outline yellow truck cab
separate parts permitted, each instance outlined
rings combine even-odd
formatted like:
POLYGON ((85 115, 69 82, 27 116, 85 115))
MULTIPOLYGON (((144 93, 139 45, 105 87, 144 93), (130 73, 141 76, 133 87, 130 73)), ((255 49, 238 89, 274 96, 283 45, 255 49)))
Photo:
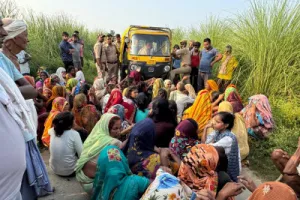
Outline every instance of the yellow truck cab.
POLYGON ((159 78, 157 77, 163 78, 167 77, 171 69, 171 45, 172 33, 169 28, 158 27, 138 26, 132 25, 128 28, 127 28, 122 36, 121 42, 120 53, 120 62, 124 64, 128 65, 128 72, 135 70, 140 72, 144 79, 148 79, 154 77, 159 78))

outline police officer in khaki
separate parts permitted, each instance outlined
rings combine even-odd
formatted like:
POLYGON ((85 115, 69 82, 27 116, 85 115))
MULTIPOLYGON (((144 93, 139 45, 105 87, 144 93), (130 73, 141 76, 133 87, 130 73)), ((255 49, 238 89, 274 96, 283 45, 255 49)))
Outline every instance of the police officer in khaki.
POLYGON ((112 35, 107 35, 107 44, 106 44, 104 49, 105 49, 106 56, 107 60, 107 67, 108 73, 106 81, 107 79, 107 81, 111 80, 112 77, 118 77, 119 62, 119 53, 116 46, 112 41, 112 35))
POLYGON ((99 77, 101 77, 105 79, 106 62, 107 62, 106 54, 104 46, 104 41, 105 35, 101 34, 98 34, 97 42, 94 46, 94 52, 96 61, 96 65, 98 76, 99 77))

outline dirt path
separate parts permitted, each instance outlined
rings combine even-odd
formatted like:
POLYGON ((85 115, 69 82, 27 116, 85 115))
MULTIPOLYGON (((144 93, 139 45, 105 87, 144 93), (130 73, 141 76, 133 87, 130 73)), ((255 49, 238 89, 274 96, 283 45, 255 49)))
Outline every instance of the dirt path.
MULTIPOLYGON (((77 182, 75 177, 71 178, 66 178, 57 176, 53 172, 49 167, 49 151, 45 151, 41 154, 44 160, 47 167, 48 172, 52 186, 55 187, 55 193, 46 197, 40 198, 38 199, 42 200, 89 200, 89 196, 84 192, 80 184, 77 182)), ((251 171, 247 168, 243 168, 242 174, 246 176, 251 177, 258 186, 261 182, 261 180, 251 171)), ((242 194, 237 197, 236 196, 236 200, 245 200, 249 197, 250 193, 250 192, 246 190, 242 194)))

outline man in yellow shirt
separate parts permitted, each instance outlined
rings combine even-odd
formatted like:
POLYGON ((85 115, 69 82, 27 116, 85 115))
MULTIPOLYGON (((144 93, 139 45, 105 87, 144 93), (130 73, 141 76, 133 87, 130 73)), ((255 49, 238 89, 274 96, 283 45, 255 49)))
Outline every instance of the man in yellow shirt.
POLYGON ((225 91, 226 87, 230 84, 232 79, 232 75, 234 71, 238 65, 239 64, 237 60, 233 55, 232 57, 232 48, 229 44, 228 46, 227 44, 225 52, 222 58, 221 63, 219 70, 218 77, 217 75, 218 81, 219 90, 222 92, 225 91))

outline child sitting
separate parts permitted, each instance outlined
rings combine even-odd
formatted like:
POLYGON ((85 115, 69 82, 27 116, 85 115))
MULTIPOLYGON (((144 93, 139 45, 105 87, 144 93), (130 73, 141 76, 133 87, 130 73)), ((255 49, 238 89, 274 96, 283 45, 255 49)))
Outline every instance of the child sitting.
POLYGON ((231 179, 236 182, 241 170, 241 163, 240 152, 238 144, 236 137, 231 131, 234 125, 234 115, 228 112, 219 112, 215 117, 212 123, 207 124, 204 130, 202 137, 202 143, 211 144, 214 146, 223 147, 228 160, 228 173, 231 179), (207 135, 207 129, 212 127, 215 130, 209 135, 207 135))

